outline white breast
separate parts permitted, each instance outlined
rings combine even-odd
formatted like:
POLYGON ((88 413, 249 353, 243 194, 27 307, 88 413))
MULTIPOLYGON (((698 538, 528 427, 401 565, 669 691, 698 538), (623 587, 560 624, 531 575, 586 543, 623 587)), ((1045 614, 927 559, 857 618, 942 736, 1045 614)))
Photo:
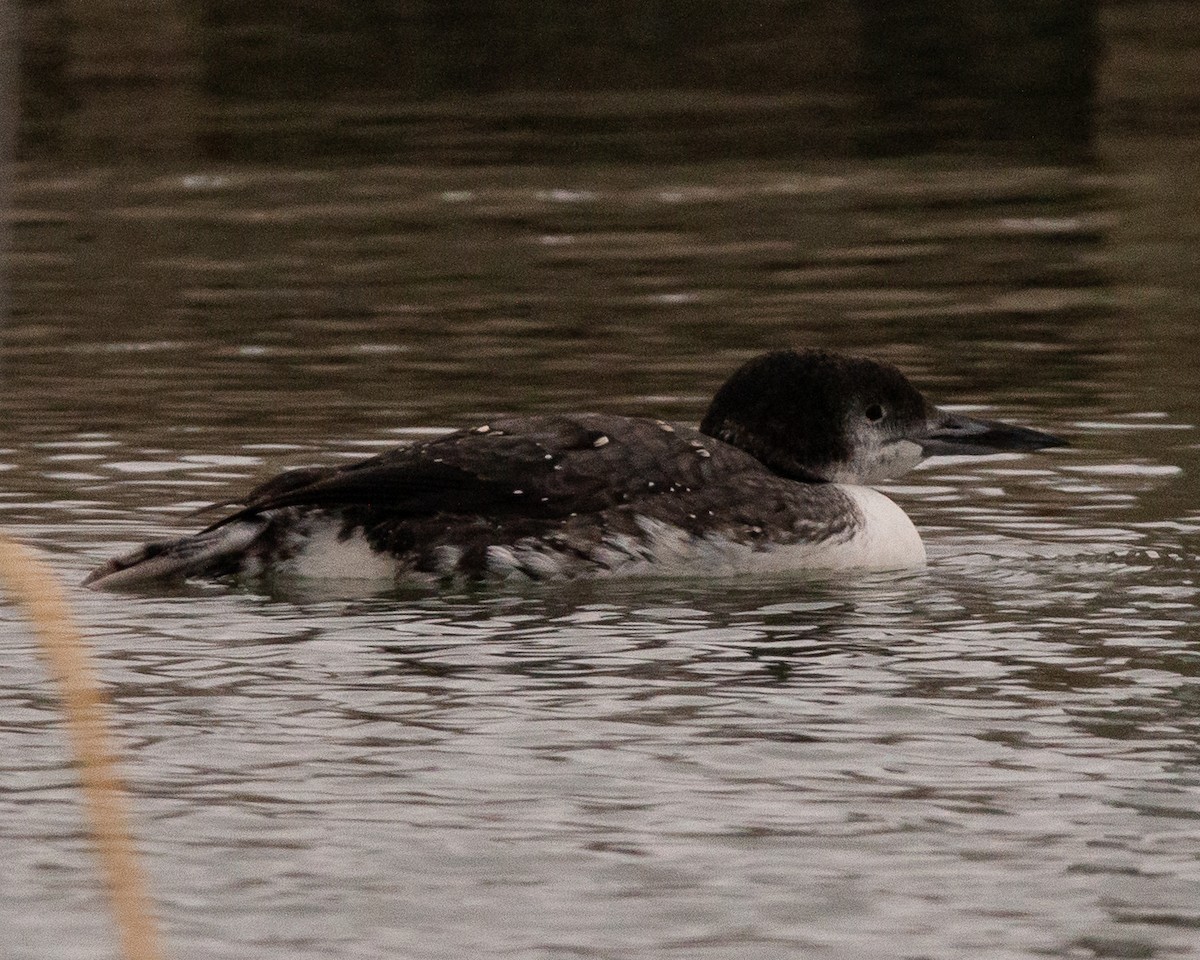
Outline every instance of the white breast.
POLYGON ((611 534, 590 551, 589 559, 596 568, 580 571, 578 557, 568 556, 539 538, 528 538, 508 547, 490 547, 488 553, 489 571, 503 577, 541 577, 571 576, 583 573, 606 576, 676 576, 762 574, 785 574, 794 572, 852 570, 876 571, 906 569, 925 564, 926 550, 914 525, 901 508, 884 495, 872 489, 854 485, 836 485, 836 489, 850 500, 859 517, 852 537, 796 543, 746 543, 716 532, 699 537, 670 524, 643 516, 635 518, 641 534, 611 534))
POLYGON ((861 527, 849 541, 829 548, 830 567, 836 569, 856 568, 874 570, 904 569, 923 565, 926 561, 926 550, 917 529, 904 511, 884 494, 868 487, 853 485, 838 485, 839 490, 854 502, 863 519, 861 527))
POLYGON ((790 544, 750 546, 726 541, 720 544, 714 536, 704 538, 709 564, 728 572, 773 573, 852 570, 871 571, 899 570, 922 566, 926 561, 926 552, 918 531, 902 509, 882 493, 865 486, 838 484, 837 489, 851 500, 860 515, 860 522, 849 539, 790 544), (712 563, 713 555, 719 556, 722 562, 712 563))

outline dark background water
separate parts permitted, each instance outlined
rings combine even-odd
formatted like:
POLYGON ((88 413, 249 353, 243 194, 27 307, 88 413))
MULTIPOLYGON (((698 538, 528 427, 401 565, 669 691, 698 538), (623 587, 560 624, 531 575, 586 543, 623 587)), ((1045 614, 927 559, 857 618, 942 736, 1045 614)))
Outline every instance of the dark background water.
MULTIPOLYGON (((896 361, 933 397, 1064 433, 1075 448, 1034 457, 936 461, 889 489, 922 529, 932 561, 925 571, 856 578, 590 583, 509 591, 380 595, 348 583, 262 593, 197 585, 146 597, 71 592, 113 700, 142 845, 173 955, 195 957, 1178 957, 1195 955, 1200 916, 1197 646, 1197 311, 1200 286, 1197 7, 1184 2, 607 4, 554 12, 539 4, 8 4, 19 34, 17 157, 7 168, 10 305, 0 336, 0 520, 7 532, 37 546, 69 584, 117 548, 194 525, 186 512, 287 465, 334 462, 498 412, 589 408, 698 420, 712 390, 736 363, 765 348, 816 344, 896 361)), ((111 947, 51 691, 16 611, 0 605, 6 683, 0 686, 0 923, 7 957, 108 957, 111 947)))

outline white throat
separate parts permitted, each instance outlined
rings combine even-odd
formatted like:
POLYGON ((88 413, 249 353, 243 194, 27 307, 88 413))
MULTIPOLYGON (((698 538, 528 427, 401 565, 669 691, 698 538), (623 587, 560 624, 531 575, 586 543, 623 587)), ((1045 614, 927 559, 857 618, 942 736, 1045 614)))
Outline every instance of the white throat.
POLYGON ((846 484, 872 484, 904 475, 917 466, 925 457, 920 445, 910 440, 902 440, 879 444, 874 437, 863 437, 853 445, 854 453, 850 460, 833 468, 829 473, 831 482, 846 484))

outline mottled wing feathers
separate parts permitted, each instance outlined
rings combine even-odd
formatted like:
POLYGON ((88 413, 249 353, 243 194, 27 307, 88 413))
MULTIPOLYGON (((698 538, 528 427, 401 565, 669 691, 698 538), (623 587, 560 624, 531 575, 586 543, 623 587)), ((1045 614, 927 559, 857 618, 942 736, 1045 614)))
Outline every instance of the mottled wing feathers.
POLYGON ((684 493, 702 485, 715 467, 726 476, 741 469, 761 471, 761 466, 740 451, 689 430, 653 420, 586 414, 574 416, 514 417, 395 450, 346 467, 287 471, 250 492, 242 509, 214 524, 211 529, 234 520, 286 507, 363 507, 398 518, 428 517, 440 514, 551 517, 599 511, 658 493, 684 493))
POLYGON ((377 508, 400 517, 424 516, 439 513, 471 513, 494 510, 510 499, 495 484, 455 466, 423 459, 417 449, 406 457, 387 460, 381 458, 351 467, 324 471, 307 482, 277 484, 272 480, 253 491, 242 509, 214 523, 207 529, 213 529, 235 520, 291 506, 328 508, 358 506, 377 508))

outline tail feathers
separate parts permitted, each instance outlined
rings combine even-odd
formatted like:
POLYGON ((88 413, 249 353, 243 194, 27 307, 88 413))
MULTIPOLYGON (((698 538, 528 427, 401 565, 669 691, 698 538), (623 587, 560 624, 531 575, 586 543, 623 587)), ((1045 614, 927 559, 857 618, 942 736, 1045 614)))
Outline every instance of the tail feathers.
POLYGON ((239 568, 246 552, 269 526, 262 517, 242 520, 211 530, 173 540, 166 540, 149 543, 128 554, 108 561, 85 579, 82 584, 94 589, 117 588, 152 581, 215 573, 239 568))

